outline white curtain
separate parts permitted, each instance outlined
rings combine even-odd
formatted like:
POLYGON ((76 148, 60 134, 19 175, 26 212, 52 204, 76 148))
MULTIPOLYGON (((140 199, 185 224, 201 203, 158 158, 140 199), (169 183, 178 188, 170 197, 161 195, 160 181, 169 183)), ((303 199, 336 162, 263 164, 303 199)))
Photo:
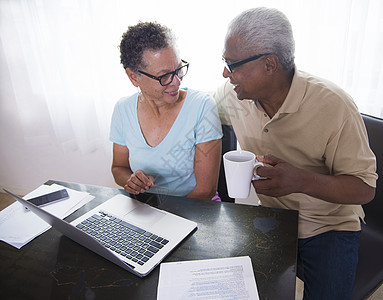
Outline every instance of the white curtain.
POLYGON ((109 123, 114 104, 121 97, 135 92, 119 62, 119 44, 121 35, 128 27, 138 21, 155 20, 172 28, 178 37, 178 44, 183 58, 190 62, 190 71, 183 81, 184 86, 207 91, 213 90, 223 81, 221 60, 223 41, 228 22, 237 14, 246 9, 257 6, 275 7, 285 12, 292 23, 296 41, 296 63, 298 68, 332 80, 352 95, 361 111, 373 115, 383 117, 383 65, 382 61, 383 45, 383 0, 317 0, 211 1, 146 0, 142 1, 108 0, 0 0, 0 161, 0 185, 14 188, 26 192, 49 179, 57 179, 102 185, 114 186, 110 173, 111 145, 108 141, 109 123))

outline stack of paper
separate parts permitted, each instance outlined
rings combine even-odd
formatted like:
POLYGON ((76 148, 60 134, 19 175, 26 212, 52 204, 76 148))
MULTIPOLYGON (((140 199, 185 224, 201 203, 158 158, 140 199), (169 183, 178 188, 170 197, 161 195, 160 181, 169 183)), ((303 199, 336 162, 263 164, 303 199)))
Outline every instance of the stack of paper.
MULTIPOLYGON (((51 226, 41 219, 31 211, 24 209, 26 208, 17 201, 0 212, 0 239, 9 244, 19 249, 33 239, 48 230, 51 226)), ((24 197, 24 199, 29 199, 65 188, 68 192, 70 198, 44 206, 43 209, 62 219, 66 217, 87 203, 94 198, 89 193, 76 191, 60 185, 54 184, 50 186, 44 184, 24 197)))
POLYGON ((163 263, 160 266, 160 273, 157 294, 157 300, 174 299, 174 300, 197 299, 203 300, 212 299, 225 299, 254 300, 259 299, 259 297, 251 261, 249 256, 233 257, 227 258, 163 263))

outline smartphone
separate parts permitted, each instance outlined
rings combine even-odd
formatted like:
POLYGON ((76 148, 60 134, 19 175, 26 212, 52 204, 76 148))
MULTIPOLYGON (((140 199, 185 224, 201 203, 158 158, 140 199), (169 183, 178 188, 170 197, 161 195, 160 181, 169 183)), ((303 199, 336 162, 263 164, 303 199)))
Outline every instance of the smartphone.
POLYGON ((53 203, 69 198, 69 197, 68 193, 66 189, 62 189, 62 190, 57 191, 47 194, 43 195, 30 199, 27 200, 27 201, 32 203, 37 206, 42 206, 53 203))

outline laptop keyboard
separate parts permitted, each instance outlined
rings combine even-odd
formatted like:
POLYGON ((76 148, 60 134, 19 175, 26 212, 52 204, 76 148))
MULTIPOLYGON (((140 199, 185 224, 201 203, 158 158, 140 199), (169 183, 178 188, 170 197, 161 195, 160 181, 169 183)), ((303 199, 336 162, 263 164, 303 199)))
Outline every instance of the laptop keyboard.
POLYGON ((90 235, 98 241, 105 247, 114 252, 125 257, 134 262, 143 265, 147 262, 162 248, 166 245, 169 241, 157 235, 153 234, 127 222, 113 216, 105 212, 101 211, 99 213, 92 216, 78 224, 76 227, 90 235))

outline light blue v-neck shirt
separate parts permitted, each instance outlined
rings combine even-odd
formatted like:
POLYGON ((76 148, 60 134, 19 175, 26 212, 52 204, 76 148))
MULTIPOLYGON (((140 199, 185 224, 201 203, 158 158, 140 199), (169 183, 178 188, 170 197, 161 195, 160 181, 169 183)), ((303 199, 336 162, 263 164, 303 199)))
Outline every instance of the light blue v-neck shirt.
POLYGON ((168 195, 185 196, 192 191, 196 184, 194 172, 194 164, 195 148, 196 144, 202 143, 222 138, 221 125, 214 100, 211 96, 205 93, 188 89, 187 94, 182 107, 172 127, 166 136, 158 146, 152 147, 147 144, 140 127, 137 114, 137 110, 138 94, 120 99, 115 106, 111 124, 110 139, 113 143, 126 146, 129 150, 129 160, 132 171, 141 170, 155 178, 155 186, 148 191, 168 195))

